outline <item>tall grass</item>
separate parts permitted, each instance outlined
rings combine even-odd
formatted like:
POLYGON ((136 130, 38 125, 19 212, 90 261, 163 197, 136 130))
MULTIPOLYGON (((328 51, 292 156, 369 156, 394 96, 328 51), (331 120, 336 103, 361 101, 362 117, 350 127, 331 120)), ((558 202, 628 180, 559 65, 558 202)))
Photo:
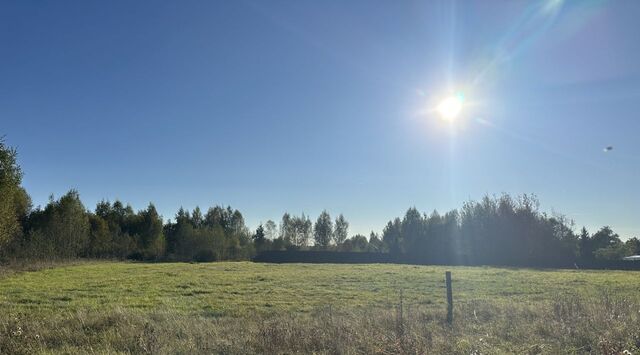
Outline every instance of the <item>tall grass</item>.
POLYGON ((180 314, 171 312, 144 313, 121 309, 104 312, 76 312, 40 318, 32 314, 27 317, 0 315, 0 353, 15 354, 54 353, 117 353, 180 354, 207 353, 236 354, 280 353, 359 354, 494 354, 507 353, 530 354, 556 354, 567 353, 616 354, 640 352, 640 304, 619 295, 605 292, 597 296, 560 296, 542 303, 531 304, 511 302, 471 301, 456 304, 452 326, 446 323, 446 312, 407 303, 389 308, 343 309, 332 306, 321 307, 310 313, 284 313, 266 316, 244 317, 210 317, 180 314))

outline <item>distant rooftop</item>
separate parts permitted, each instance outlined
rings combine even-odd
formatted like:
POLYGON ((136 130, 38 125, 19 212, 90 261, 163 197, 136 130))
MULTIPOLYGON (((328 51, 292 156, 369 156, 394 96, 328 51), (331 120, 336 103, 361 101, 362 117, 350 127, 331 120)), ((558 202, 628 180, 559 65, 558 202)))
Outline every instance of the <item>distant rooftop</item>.
POLYGON ((631 255, 633 256, 624 257, 623 260, 634 261, 640 261, 640 255, 631 255))

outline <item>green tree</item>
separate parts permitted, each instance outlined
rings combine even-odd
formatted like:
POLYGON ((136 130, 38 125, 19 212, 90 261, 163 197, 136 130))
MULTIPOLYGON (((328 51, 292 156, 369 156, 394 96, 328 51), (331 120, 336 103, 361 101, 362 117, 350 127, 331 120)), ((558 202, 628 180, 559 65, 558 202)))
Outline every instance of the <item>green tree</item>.
POLYGON ((385 246, 383 242, 380 238, 375 232, 371 231, 368 242, 369 244, 369 251, 374 252, 381 252, 385 251, 385 246))
POLYGON ((617 234, 608 226, 604 226, 591 237, 589 241, 587 251, 593 258, 610 260, 618 258, 625 253, 621 249, 622 242, 617 234))
POLYGON ((583 226, 578 237, 578 241, 579 255, 582 258, 588 258, 592 256, 590 253, 593 252, 589 250, 590 239, 590 235, 586 228, 586 227, 583 226))
POLYGON ((603 248, 597 249, 594 253, 595 258, 598 260, 621 260, 623 257, 628 256, 626 247, 624 243, 620 242, 603 248))
POLYGON ((343 241, 340 245, 339 249, 343 251, 353 251, 358 252, 369 251, 369 242, 365 236, 361 234, 357 234, 352 237, 343 241))
POLYGON ((626 251, 626 255, 624 256, 639 255, 640 253, 640 239, 634 237, 629 239, 625 242, 626 251))
POLYGON ((17 162, 17 153, 15 149, 6 146, 3 138, 0 136, 0 253, 4 252, 6 247, 16 238, 18 238, 22 233, 21 221, 25 218, 30 209, 31 204, 29 198, 24 189, 20 186, 22 179, 22 172, 17 162))
POLYGON ((262 224, 260 224, 253 235, 252 234, 252 239, 255 245, 256 250, 261 251, 265 249, 265 246, 268 241, 268 240, 265 235, 265 230, 262 224))
POLYGON ((95 211, 95 215, 103 219, 107 224, 110 236, 112 242, 110 255, 119 258, 128 258, 137 249, 136 241, 133 236, 137 217, 135 213, 130 205, 125 205, 121 202, 117 200, 112 204, 103 200, 96 205, 95 211))
POLYGON ((204 223, 204 218, 200 209, 197 205, 191 215, 191 222, 195 229, 196 228, 200 228, 204 223))
POLYGON ((402 226, 401 231, 402 235, 403 249, 408 252, 414 253, 419 251, 424 252, 425 243, 424 222, 422 215, 415 207, 411 207, 406 213, 402 221, 402 226))
POLYGON ((335 226, 333 234, 333 240, 336 245, 340 245, 348 238, 348 233, 349 223, 341 213, 335 220, 335 226))
POLYGON ((280 224, 280 237, 285 245, 295 245, 295 227, 291 216, 289 213, 285 212, 282 217, 280 224))
POLYGON ((325 210, 318 217, 314 226, 314 237, 315 245, 325 249, 330 243, 332 237, 333 231, 333 224, 329 213, 325 210))
POLYGON ((294 235, 295 246, 299 248, 308 246, 311 237, 312 231, 312 223, 308 216, 303 213, 302 212, 301 216, 293 216, 292 220, 294 235))
POLYGON ((265 231, 265 237, 270 240, 275 240, 278 236, 278 228, 275 222, 271 220, 269 220, 265 223, 264 227, 265 231))
POLYGON ((135 235, 137 238, 137 249, 138 251, 144 259, 157 259, 164 255, 165 242, 163 232, 163 222, 154 205, 150 203, 147 208, 147 209, 139 211, 136 218, 135 235))
POLYGON ((89 214, 90 231, 87 255, 91 257, 107 257, 113 254, 113 239, 106 221, 101 217, 95 214, 89 214))
POLYGON ((399 218, 395 218, 393 221, 389 221, 383 230, 383 235, 382 239, 384 243, 387 247, 391 253, 395 254, 403 252, 403 246, 402 223, 399 218))
POLYGON ((282 242, 278 241, 277 245, 284 244, 285 248, 292 248, 296 249, 308 246, 312 231, 312 224, 309 218, 303 213, 299 216, 292 216, 288 213, 284 213, 280 225, 280 238, 282 242))
POLYGON ((29 256, 45 258, 72 258, 83 256, 88 249, 90 237, 90 226, 88 214, 80 200, 78 192, 71 190, 57 201, 52 197, 44 210, 36 210, 30 216, 28 221, 29 231, 27 241, 26 251, 29 256))

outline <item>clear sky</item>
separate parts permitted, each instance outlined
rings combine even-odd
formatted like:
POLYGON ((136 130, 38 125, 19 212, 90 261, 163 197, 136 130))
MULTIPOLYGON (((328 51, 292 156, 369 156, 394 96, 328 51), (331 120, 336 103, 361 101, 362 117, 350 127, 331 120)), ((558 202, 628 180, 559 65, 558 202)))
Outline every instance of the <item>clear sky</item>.
POLYGON ((253 229, 259 221, 279 220, 283 212, 305 213, 314 218, 325 208, 333 215, 343 212, 351 224, 351 233, 381 230, 385 223, 413 206, 423 211, 446 211, 485 194, 537 193, 544 210, 561 212, 591 230, 609 224, 623 237, 640 236, 640 1, 511 1, 355 1, 32 1, 0 1, 0 133, 19 150, 25 185, 36 206, 75 187, 90 209, 101 199, 121 199, 139 210, 152 200, 167 219, 181 206, 188 208, 225 204, 240 209, 253 229), (439 101, 451 94, 465 95, 461 115, 446 122, 433 112, 439 101))

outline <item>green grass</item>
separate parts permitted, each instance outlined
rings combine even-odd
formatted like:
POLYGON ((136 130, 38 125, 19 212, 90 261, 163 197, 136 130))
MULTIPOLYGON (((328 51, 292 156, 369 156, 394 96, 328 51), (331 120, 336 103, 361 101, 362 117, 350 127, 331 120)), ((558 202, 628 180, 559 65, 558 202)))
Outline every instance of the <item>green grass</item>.
POLYGON ((8 337, 6 342, 0 341, 0 352, 87 352, 86 346, 96 346, 104 352, 217 352, 234 353, 247 348, 259 352, 385 352, 387 345, 402 346, 390 352, 431 349, 467 353, 475 348, 491 352, 522 352, 532 346, 549 343, 532 353, 555 351, 581 352, 587 349, 600 349, 603 334, 611 332, 612 349, 627 349, 640 340, 640 272, 618 271, 546 270, 477 267, 452 267, 400 265, 266 264, 235 262, 193 264, 179 263, 144 264, 109 262, 90 262, 35 271, 0 274, 0 334, 8 337), (452 329, 444 324, 445 303, 444 270, 452 270, 456 321, 452 329), (357 331, 351 337, 357 340, 360 333, 384 337, 368 342, 367 338, 354 350, 356 342, 335 343, 341 337, 312 331, 307 327, 319 327, 338 332, 357 331), (302 333, 271 334, 271 323, 280 325, 275 329, 302 328, 302 333), (39 337, 17 341, 17 328, 31 328, 30 336, 39 337), (202 343, 208 335, 222 341, 203 348, 192 347, 202 343), (401 301, 405 319, 398 320, 401 301), (182 332, 185 338, 170 338, 182 332), (163 335, 160 342, 152 331, 163 335), (121 344, 118 339, 130 339, 121 344))
POLYGON ((388 307, 398 303, 400 290, 406 303, 443 307, 445 301, 444 278, 445 269, 453 273, 454 295, 457 302, 483 300, 533 303, 548 300, 559 294, 593 295, 605 290, 640 300, 640 272, 606 271, 503 269, 484 267, 446 267, 398 265, 262 264, 239 262, 192 264, 181 263, 149 264, 101 262, 21 273, 0 279, 0 312, 43 313, 120 308, 150 311, 159 309, 175 311, 182 314, 222 315, 241 316, 255 313, 308 312, 322 305, 338 305, 342 307, 388 307))

